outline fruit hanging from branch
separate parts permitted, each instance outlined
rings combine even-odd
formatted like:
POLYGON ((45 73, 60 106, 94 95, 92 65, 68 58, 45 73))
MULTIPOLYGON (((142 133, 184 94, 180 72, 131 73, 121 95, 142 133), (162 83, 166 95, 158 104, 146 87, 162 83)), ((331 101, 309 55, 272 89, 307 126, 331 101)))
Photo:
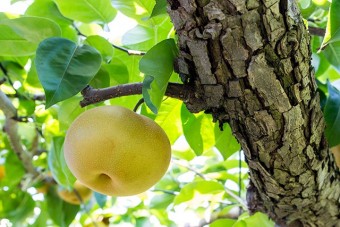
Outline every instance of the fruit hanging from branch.
POLYGON ((73 122, 67 132, 64 144, 64 153, 66 162, 71 171, 80 182, 95 191, 112 196, 127 196, 142 193, 151 187, 160 180, 167 170, 169 165, 171 154, 171 148, 169 140, 162 128, 150 119, 123 107, 115 106, 101 106, 84 112, 73 122))

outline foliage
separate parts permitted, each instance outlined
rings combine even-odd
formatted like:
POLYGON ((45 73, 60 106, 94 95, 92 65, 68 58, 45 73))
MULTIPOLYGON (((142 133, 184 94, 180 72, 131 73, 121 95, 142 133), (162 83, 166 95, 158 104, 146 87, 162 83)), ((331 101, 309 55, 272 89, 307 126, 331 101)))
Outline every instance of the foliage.
MULTIPOLYGON (((5 173, 0 180, 0 219, 7 219, 16 226, 67 226, 71 223, 89 227, 94 222, 116 225, 147 226, 181 226, 188 224, 197 226, 201 223, 207 223, 214 227, 223 226, 274 226, 264 214, 249 215, 245 210, 244 204, 248 174, 246 162, 242 158, 240 148, 228 125, 224 125, 221 132, 220 126, 212 122, 212 116, 203 113, 191 114, 181 101, 163 97, 169 81, 180 83, 178 75, 173 72, 173 62, 177 52, 175 43, 176 37, 170 20, 165 9, 166 1, 120 0, 81 0, 77 1, 59 0, 11 0, 16 4, 25 3, 27 8, 21 15, 0 12, 0 78, 7 79, 0 87, 14 105, 22 122, 17 123, 20 142, 33 158, 33 164, 39 173, 37 177, 26 171, 25 164, 15 153, 5 133, 0 133, 0 165, 4 165, 5 173), (173 156, 168 173, 150 190, 137 196, 117 198, 109 197, 96 193, 88 203, 77 206, 67 204, 58 197, 55 190, 58 185, 69 187, 76 180, 66 167, 62 152, 62 145, 66 130, 75 118, 84 111, 98 105, 121 105, 132 109, 143 96, 145 102, 136 111, 155 120, 166 132, 172 144, 173 156), (96 89, 136 82, 143 83, 143 95, 116 98, 82 108, 78 104, 82 99, 80 92, 89 84, 96 89), (123 18, 128 18, 135 27, 120 34, 120 39, 112 39, 119 31, 118 27, 109 27, 123 18), (129 54, 121 48, 137 53, 146 52, 145 56, 129 54), (40 190, 44 185, 48 188, 44 193, 40 190)), ((339 118, 340 97, 337 91, 340 65, 339 19, 336 15, 340 8, 338 1, 300 0, 299 4, 303 15, 310 26, 327 29, 325 38, 312 36, 313 63, 321 95, 325 104, 324 108, 327 125, 327 135, 332 146, 340 143, 339 118)), ((6 118, 1 113, 0 122, 4 126, 6 118)))

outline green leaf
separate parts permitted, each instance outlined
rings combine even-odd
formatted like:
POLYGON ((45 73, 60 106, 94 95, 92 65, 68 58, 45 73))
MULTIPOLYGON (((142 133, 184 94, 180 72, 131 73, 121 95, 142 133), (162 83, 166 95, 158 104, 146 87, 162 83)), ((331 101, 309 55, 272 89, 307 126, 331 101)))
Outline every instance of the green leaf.
POLYGON ((235 137, 233 135, 231 129, 229 125, 225 123, 223 126, 223 131, 221 131, 218 124, 215 124, 214 130, 215 136, 215 146, 219 151, 225 160, 227 159, 233 154, 241 149, 241 148, 235 137))
POLYGON ((27 9, 25 12, 25 15, 32 16, 42 17, 50 19, 54 21, 60 25, 69 25, 73 22, 71 20, 63 16, 58 9, 57 5, 52 1, 54 0, 35 0, 27 9))
POLYGON ((190 146, 194 151, 197 156, 210 149, 215 145, 214 129, 214 125, 211 117, 203 113, 195 114, 190 113, 187 109, 183 103, 181 111, 181 116, 183 131, 185 137, 187 141, 190 146))
POLYGON ((72 122, 76 119, 76 117, 80 115, 81 113, 85 111, 85 109, 80 107, 79 103, 82 99, 82 97, 73 97, 69 99, 62 102, 58 111, 58 118, 61 131, 62 130, 67 130, 72 122))
POLYGON ((100 36, 96 35, 92 36, 90 36, 86 38, 85 43, 95 48, 101 53, 102 57, 105 62, 110 62, 112 58, 113 54, 113 48, 111 43, 104 38, 100 36))
POLYGON ((165 0, 156 0, 156 4, 153 9, 151 14, 150 18, 160 15, 165 14, 166 12, 167 1, 165 0))
POLYGON ((151 15, 152 10, 155 4, 155 2, 154 1, 136 0, 111 0, 113 6, 118 10, 127 16, 135 19, 140 22, 144 20, 151 15))
POLYGON ((15 190, 17 191, 7 191, 1 190, 0 193, 0 202, 1 206, 0 213, 0 217, 3 218, 3 217, 9 219, 14 225, 15 226, 22 226, 22 223, 24 223, 25 219, 31 215, 32 215, 35 205, 35 203, 30 194, 21 191, 15 190))
POLYGON ((39 205, 40 210, 41 210, 39 215, 38 217, 32 225, 29 226, 31 227, 38 227, 45 226, 47 221, 48 221, 49 216, 47 210, 48 209, 47 206, 46 201, 43 202, 39 204, 40 206, 39 205))
MULTIPOLYGON (((275 223, 271 220, 270 220, 268 216, 262 213, 258 212, 250 216, 247 212, 243 214, 239 217, 239 221, 243 221, 246 225, 247 226, 251 227, 252 226, 271 227, 275 227, 275 223)), ((243 226, 242 224, 241 226, 243 226)))
POLYGON ((46 195, 47 205, 47 209, 49 214, 51 218, 58 226, 63 227, 68 227, 74 219, 80 209, 80 206, 67 203, 60 199, 56 193, 55 190, 49 190, 47 196, 46 195))
POLYGON ((201 115, 196 117, 195 115, 189 112, 184 104, 183 103, 181 110, 181 116, 183 131, 185 137, 187 141, 190 146, 194 151, 197 156, 201 155, 203 152, 203 139, 201 133, 201 124, 203 116, 201 115))
POLYGON ((45 91, 46 99, 46 108, 47 108, 60 101, 64 100, 73 96, 86 87, 87 85, 93 78, 98 71, 101 65, 101 54, 95 49, 89 45, 78 46, 73 42, 69 40, 61 38, 50 38, 43 41, 39 46, 37 50, 37 54, 35 63, 40 81, 45 91))
POLYGON ((18 185, 23 177, 25 173, 25 170, 21 160, 18 159, 17 155, 13 152, 9 152, 6 158, 5 166, 6 172, 5 178, 0 181, 0 185, 5 186, 9 186, 9 187, 18 185))
POLYGON ((325 48, 325 47, 331 43, 335 42, 340 41, 340 18, 338 14, 339 14, 340 8, 340 1, 336 0, 335 0, 333 1, 332 2, 329 11, 327 24, 326 33, 323 42, 321 46, 321 49, 325 48))
POLYGON ((149 50, 143 57, 140 61, 140 71, 147 75, 143 83, 143 96, 146 103, 153 112, 157 113, 166 90, 169 79, 173 71, 173 64, 174 60, 178 53, 176 45, 173 39, 168 39, 159 43, 149 50))
POLYGON ((112 21, 116 15, 116 10, 112 6, 110 0, 79 0, 75 1, 63 0, 55 0, 56 3, 60 11, 64 16, 74 20, 80 21, 86 23, 97 22, 108 23, 112 21))
POLYGON ((213 222, 208 226, 213 227, 222 227, 233 226, 234 223, 235 225, 236 221, 237 220, 229 219, 219 219, 213 222))
POLYGON ((242 220, 238 220, 232 227, 248 227, 246 222, 242 220))
POLYGON ((178 139, 183 132, 182 131, 181 123, 180 114, 182 103, 181 101, 174 99, 168 99, 163 102, 155 120, 157 124, 159 124, 163 129, 166 133, 172 145, 177 139, 178 139))
POLYGON ((109 64, 104 64, 103 67, 108 73, 110 77, 110 84, 111 86, 115 85, 124 84, 129 82, 129 72, 127 66, 123 61, 118 58, 114 57, 109 64))
MULTIPOLYGON (((187 184, 181 189, 180 193, 176 197, 173 204, 177 205, 194 199, 197 193, 201 195, 207 195, 211 197, 213 199, 214 195, 218 195, 218 197, 222 196, 225 192, 223 185, 217 182, 213 181, 197 181, 199 182, 194 182, 187 184)), ((201 198, 196 198, 196 202, 199 202, 197 201, 203 197, 201 196, 199 197, 201 198)))
POLYGON ((27 74, 27 77, 25 82, 30 86, 33 87, 37 88, 41 88, 42 90, 42 87, 37 74, 36 67, 34 67, 35 63, 35 58, 32 58, 32 66, 34 66, 30 68, 27 74))
POLYGON ((154 37, 154 30, 151 28, 147 26, 140 25, 136 25, 135 27, 125 33, 122 38, 122 44, 125 46, 133 46, 131 45, 142 43, 153 39, 154 37))
POLYGON ((46 18, 34 17, 22 17, 20 18, 10 19, 6 20, 2 20, 0 21, 0 25, 5 25, 9 27, 18 35, 26 40, 31 42, 38 43, 45 39, 49 37, 58 36, 62 35, 61 34, 60 26, 51 20, 46 18))
POLYGON ((150 19, 148 24, 139 24, 130 30, 125 33, 122 38, 122 44, 127 47, 131 49, 142 50, 148 50, 152 48, 156 44, 163 40, 167 39, 172 36, 173 29, 173 25, 169 17, 155 17, 150 19), (153 23, 154 18, 159 18, 160 21, 156 23, 153 23))
POLYGON ((324 115, 327 127, 326 126, 325 132, 327 139, 328 142, 330 146, 331 147, 335 146, 340 143, 340 92, 328 82, 328 91, 329 95, 324 108, 324 115))
POLYGON ((61 36, 61 31, 59 26, 54 22, 50 20, 45 18, 31 17, 23 17, 21 18, 0 20, 0 28, 1 32, 0 35, 0 55, 7 56, 26 56, 34 54, 39 42, 49 37, 57 36, 61 36))
POLYGON ((340 70, 340 41, 336 42, 333 42, 327 45, 327 46, 323 51, 324 54, 326 58, 329 62, 331 64, 336 68, 339 70, 340 70))
POLYGON ((151 82, 155 81, 154 80, 154 77, 147 75, 145 75, 143 82, 142 90, 142 94, 145 102, 152 112, 156 114, 158 113, 158 108, 161 104, 163 95, 162 96, 162 91, 158 88, 157 84, 151 82))
POLYGON ((25 12, 25 15, 30 16, 34 16, 46 18, 52 20, 57 23, 58 23, 62 32, 61 36, 64 38, 67 38, 71 40, 76 41, 78 40, 77 32, 73 26, 72 25, 73 21, 68 18, 64 17, 60 12, 57 6, 53 0, 35 0, 27 9, 25 12))
POLYGON ((94 78, 90 81, 89 85, 93 87, 94 88, 102 88, 109 87, 110 85, 110 76, 108 72, 103 68, 103 64, 102 66, 97 73, 94 78))
POLYGON ((175 197, 175 195, 164 193, 161 194, 153 196, 150 202, 150 206, 149 204, 150 209, 166 209, 173 201, 175 197))
POLYGON ((302 0, 298 1, 301 14, 302 14, 303 18, 307 18, 306 19, 311 15, 313 14, 316 8, 316 5, 310 0, 302 0))
POLYGON ((65 160, 63 151, 63 147, 64 137, 54 137, 52 141, 52 146, 49 152, 48 153, 48 166, 51 171, 52 174, 54 179, 56 180, 58 184, 63 186, 66 188, 71 189, 76 179, 71 172, 68 167, 65 160))

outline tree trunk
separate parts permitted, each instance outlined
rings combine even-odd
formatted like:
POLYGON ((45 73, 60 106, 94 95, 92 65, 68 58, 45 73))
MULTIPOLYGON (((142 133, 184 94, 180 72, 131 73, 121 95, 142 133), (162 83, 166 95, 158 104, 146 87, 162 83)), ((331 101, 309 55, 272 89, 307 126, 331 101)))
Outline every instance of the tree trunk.
POLYGON ((338 169, 329 150, 324 133, 325 126, 311 64, 310 38, 299 12, 296 2, 292 0, 168 0, 168 11, 178 35, 180 54, 176 63, 177 69, 184 83, 192 86, 196 95, 185 101, 191 112, 205 111, 212 114, 214 118, 222 124, 228 122, 244 151, 250 172, 250 185, 246 196, 250 212, 260 211, 267 213, 279 226, 340 226, 340 186, 338 169))

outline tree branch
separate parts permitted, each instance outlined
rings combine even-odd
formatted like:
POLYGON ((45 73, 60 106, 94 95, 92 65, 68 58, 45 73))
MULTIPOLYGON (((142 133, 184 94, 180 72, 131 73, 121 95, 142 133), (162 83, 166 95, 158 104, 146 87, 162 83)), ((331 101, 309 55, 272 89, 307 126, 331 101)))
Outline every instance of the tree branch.
MULTIPOLYGON (((142 83, 133 83, 129 84, 118 85, 111 87, 99 89, 95 89, 89 86, 82 90, 83 99, 80 103, 81 107, 85 107, 85 106, 103 101, 113 98, 125 96, 136 95, 142 94, 142 83)), ((165 94, 166 96, 182 100, 184 101, 190 99, 191 94, 191 90, 188 86, 181 84, 173 83, 169 83, 165 94)))
POLYGON ((310 26, 309 25, 308 30, 311 35, 319 36, 323 37, 325 34, 325 29, 316 27, 312 27, 310 26))
POLYGON ((22 144, 21 143, 21 139, 18 133, 18 125, 16 120, 14 120, 17 116, 17 112, 10 99, 0 90, 0 108, 3 112, 6 118, 6 122, 4 128, 7 134, 13 150, 17 156, 22 162, 27 173, 31 173, 33 177, 37 177, 38 173, 35 169, 32 163, 32 156, 24 149, 22 144))

